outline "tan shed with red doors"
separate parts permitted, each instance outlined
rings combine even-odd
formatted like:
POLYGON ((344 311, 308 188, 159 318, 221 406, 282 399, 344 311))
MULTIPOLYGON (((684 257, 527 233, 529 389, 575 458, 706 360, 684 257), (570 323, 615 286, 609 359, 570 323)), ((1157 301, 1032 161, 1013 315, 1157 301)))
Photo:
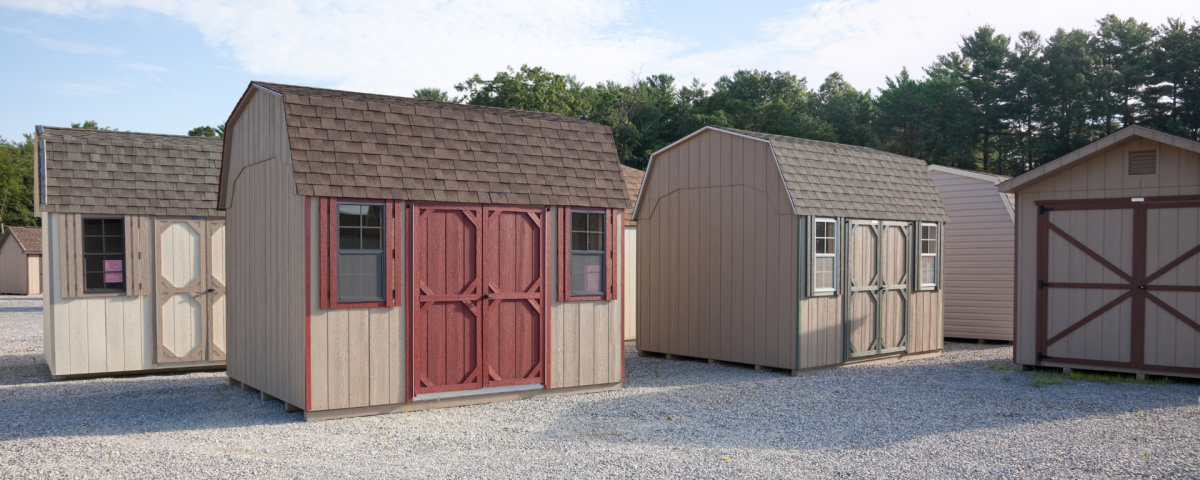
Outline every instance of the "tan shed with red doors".
POLYGON ((564 116, 351 92, 252 82, 229 118, 222 170, 220 204, 229 221, 230 323, 230 380, 303 412, 308 420, 386 413, 619 388, 623 379, 622 312, 622 217, 629 200, 609 128, 564 116))
POLYGON ((15 295, 40 295, 42 291, 42 235, 40 227, 7 227, 0 236, 0 294, 15 295))
POLYGON ((1015 330, 1014 362, 1022 365, 1087 369, 1200 378, 1200 143, 1138 126, 1130 126, 999 185, 1001 192, 1016 193, 1017 211, 1015 330))
POLYGON ((641 351, 750 364, 798 372, 849 363, 940 353, 942 342, 941 232, 947 217, 924 161, 864 148, 726 128, 707 127, 653 154, 634 214, 639 227, 637 348, 641 351))

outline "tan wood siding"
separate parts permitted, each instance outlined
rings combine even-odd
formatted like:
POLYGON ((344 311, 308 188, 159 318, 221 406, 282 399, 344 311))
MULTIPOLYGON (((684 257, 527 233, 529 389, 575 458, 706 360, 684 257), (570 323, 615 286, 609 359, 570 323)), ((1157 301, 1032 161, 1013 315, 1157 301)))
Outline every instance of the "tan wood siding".
POLYGON ((797 316, 797 222, 776 163, 767 143, 721 132, 707 131, 655 157, 643 189, 638 221, 639 235, 638 310, 638 348, 642 350, 791 369, 795 368, 797 316))
MULTIPOLYGON (((1037 253, 1037 201, 1048 200, 1146 197, 1200 194, 1200 154, 1162 143, 1138 137, 1098 153, 1061 172, 1017 192, 1016 312, 1014 358, 1018 364, 1032 365, 1036 363, 1037 253), (1157 149, 1159 153, 1158 173, 1154 175, 1127 176, 1125 161, 1128 150, 1157 149)), ((1149 361, 1151 349, 1146 349, 1149 361)))
POLYGON ((282 103, 280 97, 256 90, 245 108, 229 127, 227 146, 230 187, 227 191, 226 232, 227 316, 229 376, 293 405, 305 405, 305 326, 304 291, 305 265, 301 260, 305 252, 303 197, 296 195, 282 103))
POLYGON ((998 192, 995 182, 941 171, 930 171, 951 221, 944 229, 944 277, 941 281, 945 297, 945 336, 950 337, 977 339, 1012 340, 1013 324, 1013 243, 1015 239, 1014 220, 1006 205, 1007 197, 998 192))
POLYGON ((625 297, 623 306, 624 318, 624 340, 628 341, 636 339, 637 323, 637 297, 636 293, 637 251, 637 226, 626 226, 624 230, 624 254, 623 267, 624 271, 623 278, 624 284, 622 290, 625 297))
MULTIPOLYGON (((311 267, 309 280, 311 363, 311 400, 310 411, 317 411, 403 403, 405 399, 406 361, 406 333, 405 310, 401 306, 373 308, 331 309, 322 310, 320 306, 319 251, 320 215, 318 198, 311 198, 309 204, 309 233, 311 240, 308 257, 311 267)), ((401 228, 397 245, 397 252, 404 252, 406 236, 401 228)), ((397 288, 404 292, 403 276, 399 274, 397 288)), ((403 272, 405 268, 402 255, 397 267, 403 272)), ((404 203, 397 202, 396 208, 404 212, 404 203)))
POLYGON ((919 291, 911 294, 912 306, 910 325, 911 330, 909 344, 909 353, 920 353, 932 351, 940 351, 943 347, 943 313, 942 306, 944 290, 935 291, 919 291))
MULTIPOLYGON (((1200 332, 1183 323, 1156 303, 1148 302, 1146 313, 1146 364, 1190 368, 1200 368, 1200 332)), ((1147 272, 1156 272, 1186 252, 1200 243, 1200 208, 1148 210, 1147 272)), ((1200 258, 1193 257, 1154 280, 1150 285, 1200 285, 1200 258)), ((1173 308, 1194 320, 1200 320, 1200 292, 1181 292, 1155 291, 1154 295, 1173 308)))
MULTIPOLYGON (((549 379, 551 388, 560 388, 614 383, 622 381, 623 340, 621 330, 621 316, 620 297, 610 300, 559 302, 556 295, 551 295, 549 356, 550 360, 549 379)), ((550 255, 551 259, 547 288, 551 291, 557 291, 557 255, 550 255)), ((557 207, 548 212, 552 232, 558 232, 557 207)), ((558 235, 550 235, 550 252, 557 252, 558 235)), ((624 278, 620 271, 610 273, 617 278, 624 278)), ((622 268, 619 261, 616 268, 622 268)))
POLYGON ((32 256, 28 256, 21 248, 16 239, 13 238, 0 247, 0 294, 15 295, 34 295, 40 291, 40 286, 36 286, 32 283, 37 279, 37 271, 33 269, 32 256))

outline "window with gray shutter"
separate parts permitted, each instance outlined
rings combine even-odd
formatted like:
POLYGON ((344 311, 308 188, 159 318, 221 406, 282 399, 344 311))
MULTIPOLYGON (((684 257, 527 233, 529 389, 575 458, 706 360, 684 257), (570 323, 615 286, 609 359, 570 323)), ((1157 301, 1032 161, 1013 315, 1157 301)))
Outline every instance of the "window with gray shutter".
POLYGON ((384 240, 384 205, 378 204, 338 203, 337 288, 338 300, 344 302, 383 301, 385 293, 384 240))
POLYGON ((924 289, 930 289, 937 286, 938 280, 938 248, 939 238, 938 231, 940 226, 936 223, 920 223, 919 260, 918 271, 920 287, 924 289))
POLYGON ((815 218, 812 222, 812 256, 810 266, 811 295, 831 295, 837 292, 837 249, 838 245, 837 222, 835 218, 815 218))
POLYGON ((1133 150, 1128 152, 1128 175, 1134 176, 1137 175, 1153 175, 1157 173, 1157 150, 1133 150))
POLYGON ((84 218, 82 222, 82 249, 84 272, 84 293, 126 293, 125 235, 124 221, 120 218, 84 218))

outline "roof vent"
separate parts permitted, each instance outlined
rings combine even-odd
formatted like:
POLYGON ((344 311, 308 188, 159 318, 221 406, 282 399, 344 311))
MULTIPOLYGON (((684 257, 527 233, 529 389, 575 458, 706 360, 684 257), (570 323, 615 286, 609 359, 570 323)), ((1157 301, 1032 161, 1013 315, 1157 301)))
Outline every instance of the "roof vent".
POLYGON ((1128 175, 1154 175, 1157 171, 1157 150, 1135 150, 1128 152, 1128 175))

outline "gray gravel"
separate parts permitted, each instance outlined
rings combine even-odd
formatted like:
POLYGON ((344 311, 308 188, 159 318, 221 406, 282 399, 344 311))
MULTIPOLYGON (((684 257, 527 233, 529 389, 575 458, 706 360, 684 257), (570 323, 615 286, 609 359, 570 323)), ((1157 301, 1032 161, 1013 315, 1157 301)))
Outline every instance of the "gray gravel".
POLYGON ((637 357, 627 349, 627 384, 621 391, 313 423, 283 411, 281 403, 259 401, 257 395, 228 388, 224 373, 197 373, 53 382, 41 356, 41 300, 0 296, 0 477, 241 477, 723 477, 1151 477, 1200 477, 1200 384, 1106 384, 1066 380, 1060 385, 1034 387, 1032 373, 1010 370, 1010 346, 949 343, 942 357, 897 364, 841 368, 798 378, 740 367, 637 357))

